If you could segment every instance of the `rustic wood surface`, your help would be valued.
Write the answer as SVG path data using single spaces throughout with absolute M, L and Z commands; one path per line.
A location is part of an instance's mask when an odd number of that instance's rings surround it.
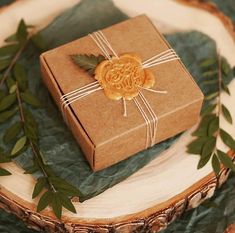
M 24 175 L 23 170 L 14 164 L 8 164 L 4 166 L 14 174 L 8 177 L 0 178 L 1 185 L 0 196 L 1 207 L 15 214 L 26 222 L 32 228 L 49 232 L 138 232 L 142 230 L 146 232 L 156 232 L 164 228 L 186 210 L 197 207 L 201 202 L 213 195 L 216 188 L 221 186 L 228 176 L 229 170 L 223 169 L 218 181 L 214 176 L 209 165 L 200 171 L 196 171 L 197 156 L 190 156 L 185 153 L 185 147 L 190 138 L 190 132 L 187 132 L 178 143 L 131 177 L 96 197 L 83 203 L 75 203 L 78 212 L 77 216 L 65 211 L 62 222 L 56 220 L 49 209 L 40 214 L 35 212 L 36 200 L 31 199 L 32 188 L 35 181 L 30 175 Z M 170 32 L 197 29 L 215 38 L 222 54 L 228 59 L 231 65 L 235 65 L 235 48 L 234 43 L 221 22 L 216 17 L 201 10 L 187 7 L 177 4 L 170 0 L 161 1 L 149 0 L 140 2 L 134 6 L 130 0 L 116 0 L 115 3 L 125 12 L 132 16 L 146 12 L 163 32 Z M 6 8 L 0 14 L 0 22 L 5 22 L 0 32 L 0 45 L 6 36 L 15 30 L 15 24 L 21 17 L 26 15 L 26 21 L 43 27 L 65 8 L 74 5 L 77 1 L 71 0 L 67 1 L 57 0 L 36 0 L 32 1 L 22 0 Z M 224 128 L 235 136 L 232 128 L 222 121 Z M 228 106 L 233 106 L 234 95 L 230 99 L 226 99 Z M 234 81 L 231 85 L 231 90 L 235 94 L 235 84 Z M 203 26 L 200 21 L 195 20 L 195 13 L 197 18 L 205 20 Z M 217 25 L 212 28 L 204 25 L 209 24 Z M 231 114 L 235 117 L 235 108 Z M 227 149 L 221 144 L 221 149 Z M 186 165 L 189 171 L 184 170 Z M 182 179 L 183 175 L 188 178 Z M 229 154 L 234 157 L 233 152 Z

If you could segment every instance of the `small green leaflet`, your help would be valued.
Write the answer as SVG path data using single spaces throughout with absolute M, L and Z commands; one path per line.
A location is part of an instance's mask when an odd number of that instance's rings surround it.
M 32 36 L 31 39 L 32 42 L 39 50 L 44 51 L 47 49 L 47 45 L 45 41 L 44 41 L 42 37 L 39 33 L 37 34 Z
M 220 163 L 218 159 L 216 154 L 214 154 L 212 158 L 212 166 L 214 171 L 217 177 L 218 175 L 219 177 L 220 169 Z
M 22 126 L 21 122 L 16 122 L 8 128 L 5 132 L 3 138 L 4 142 L 7 143 L 11 142 L 13 140 L 17 137 L 20 132 L 22 128 Z
M 39 195 L 45 186 L 47 182 L 46 178 L 44 176 L 43 178 L 39 178 L 37 181 L 36 186 L 35 184 L 34 190 L 32 196 L 33 199 Z
M 17 153 L 22 149 L 23 149 L 23 148 L 25 145 L 27 141 L 27 138 L 24 136 L 20 138 L 16 143 L 11 152 L 11 155 L 15 155 Z
M 54 193 L 52 199 L 52 208 L 55 214 L 58 219 L 61 219 L 62 211 L 62 203 L 60 197 L 58 193 Z
M 76 210 L 70 199 L 68 197 L 61 193 L 59 193 L 59 196 L 62 203 L 62 206 L 66 208 L 68 210 L 74 213 L 76 213 Z
M 11 175 L 11 173 L 5 169 L 4 169 L 0 167 L 0 176 L 7 176 Z
M 21 65 L 18 63 L 16 63 L 13 70 L 14 72 L 14 76 L 21 90 L 24 91 L 27 89 L 28 85 L 28 84 L 25 68 Z
M 5 46 L 0 48 L 0 58 L 5 57 L 11 57 L 15 55 L 19 48 L 19 45 L 17 44 L 9 44 L 11 45 L 7 45 Z
M 34 107 L 38 107 L 37 108 L 41 107 L 41 103 L 38 98 L 28 91 L 26 92 L 21 93 L 21 97 L 24 102 Z
M 235 166 L 231 158 L 225 153 L 219 150 L 217 150 L 217 153 L 220 160 L 223 164 L 224 166 L 234 171 L 235 171 Z
M 16 37 L 20 44 L 24 43 L 27 39 L 28 34 L 27 31 L 27 27 L 23 19 L 22 18 L 18 26 L 18 28 L 16 33 Z
M 16 102 L 16 94 L 13 93 L 13 94 L 8 95 L 3 98 L 0 102 L 0 112 L 7 109 L 8 108 L 13 104 Z
M 53 196 L 53 193 L 50 191 L 46 191 L 41 197 L 38 203 L 37 210 L 37 212 L 41 212 L 43 210 L 50 204 L 51 204 Z
M 14 116 L 17 110 L 15 109 L 11 110 L 5 111 L 1 113 L 0 114 L 0 123 L 4 123 L 6 121 L 10 118 Z
M 225 119 L 231 124 L 233 123 L 231 114 L 230 113 L 226 106 L 222 104 L 222 113 Z
M 223 142 L 234 151 L 235 151 L 235 142 L 233 138 L 228 133 L 222 129 L 220 129 L 220 136 Z

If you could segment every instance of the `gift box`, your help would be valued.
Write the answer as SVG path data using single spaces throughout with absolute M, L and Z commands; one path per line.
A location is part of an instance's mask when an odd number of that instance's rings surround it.
M 142 15 L 103 29 L 98 33 L 89 35 L 52 50 L 43 53 L 40 58 L 43 77 L 45 83 L 59 108 L 62 112 L 65 120 L 83 151 L 92 169 L 96 171 L 112 165 L 177 134 L 193 126 L 198 120 L 203 100 L 203 94 L 188 71 L 167 42 L 154 26 L 147 16 Z M 101 60 L 93 74 L 75 63 L 71 56 L 88 54 L 87 55 L 97 56 L 107 53 Z M 128 77 L 121 83 L 115 83 L 115 87 L 109 83 L 111 78 L 115 82 L 124 76 Z M 98 87 L 91 93 L 93 87 Z M 81 94 L 83 90 L 88 92 Z M 104 49 L 105 45 L 109 48 Z

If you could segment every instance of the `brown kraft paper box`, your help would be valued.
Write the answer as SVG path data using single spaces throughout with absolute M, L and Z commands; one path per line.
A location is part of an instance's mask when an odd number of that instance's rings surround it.
M 71 104 L 66 113 L 67 122 L 75 137 L 82 149 L 92 169 L 96 171 L 110 166 L 135 154 L 145 149 L 146 141 L 146 123 L 133 101 L 127 101 L 127 117 L 123 117 L 123 107 L 122 100 L 115 101 L 106 97 L 102 89 Z M 149 68 L 153 72 L 156 79 L 153 89 L 160 90 L 166 90 L 167 94 L 158 94 L 144 90 L 144 94 L 159 119 L 158 124 L 155 143 L 160 142 L 177 134 L 193 126 L 198 120 L 203 100 L 203 94 L 185 67 L 180 60 L 173 61 Z M 61 107 L 60 97 L 78 88 L 95 81 L 95 79 L 73 62 L 70 55 L 79 54 L 92 54 L 97 55 L 102 53 L 95 43 L 89 36 L 85 37 L 44 53 L 41 56 L 41 68 L 44 81 L 58 106 Z M 151 22 L 144 14 L 117 24 L 102 30 L 117 53 L 120 54 L 131 52 L 137 53 L 141 58 L 144 61 L 170 48 L 169 45 Z

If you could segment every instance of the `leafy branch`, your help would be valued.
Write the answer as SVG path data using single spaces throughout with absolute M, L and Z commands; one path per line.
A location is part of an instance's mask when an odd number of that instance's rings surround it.
M 232 160 L 229 155 L 217 148 L 218 140 L 221 139 L 224 144 L 228 146 L 231 150 L 235 151 L 235 142 L 231 135 L 223 129 L 222 129 L 220 124 L 222 116 L 228 123 L 232 124 L 233 122 L 232 117 L 229 110 L 222 102 L 221 95 L 223 91 L 229 95 L 230 95 L 230 91 L 228 87 L 225 82 L 226 77 L 232 73 L 232 70 L 224 58 L 223 58 L 218 54 L 216 59 L 212 58 L 202 61 L 201 66 L 204 71 L 203 75 L 205 80 L 204 80 L 203 84 L 211 89 L 215 86 L 216 91 L 210 91 L 206 98 L 205 106 L 201 114 L 202 117 L 199 125 L 197 129 L 193 134 L 196 138 L 195 140 L 188 145 L 188 152 L 192 154 L 196 154 L 200 155 L 200 159 L 198 165 L 198 169 L 203 167 L 211 160 L 213 169 L 217 177 L 220 173 L 221 167 L 221 163 L 227 168 L 232 169 L 230 170 L 235 171 L 235 166 Z
M 10 37 L 6 39 L 7 45 L 1 48 L 0 49 L 0 123 L 6 123 L 11 126 L 4 132 L 3 140 L 6 145 L 12 149 L 6 152 L 0 147 L 0 163 L 7 163 L 12 162 L 13 159 L 19 156 L 26 150 L 30 150 L 32 154 L 32 166 L 25 168 L 25 174 L 32 174 L 38 171 L 40 175 L 35 185 L 32 196 L 33 199 L 40 196 L 37 208 L 38 213 L 46 208 L 46 207 L 51 206 L 57 218 L 61 218 L 63 207 L 72 212 L 76 213 L 75 207 L 72 203 L 70 198 L 74 196 L 81 196 L 80 192 L 73 186 L 64 180 L 56 176 L 51 167 L 46 164 L 44 157 L 39 147 L 38 129 L 38 125 L 34 118 L 30 108 L 41 108 L 41 102 L 29 89 L 26 70 L 23 65 L 19 62 L 21 56 L 29 43 L 33 44 L 40 49 L 44 48 L 44 44 L 38 34 L 33 34 L 29 32 L 30 27 L 26 25 L 24 21 L 21 19 L 16 33 Z M 0 167 L 0 176 L 11 175 L 11 173 L 5 169 Z

